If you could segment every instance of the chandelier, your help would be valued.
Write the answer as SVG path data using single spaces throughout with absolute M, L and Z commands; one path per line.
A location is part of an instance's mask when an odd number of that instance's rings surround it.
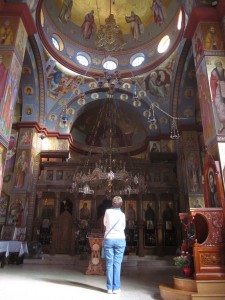
M 123 34 L 121 29 L 120 28 L 116 23 L 114 16 L 111 12 L 111 0 L 110 1 L 110 12 L 109 17 L 105 19 L 105 25 L 100 25 L 100 29 L 99 30 L 96 34 L 96 39 L 95 43 L 98 48 L 104 48 L 104 50 L 109 51 L 117 51 L 123 49 L 126 43 L 123 38 Z
M 105 73 L 105 77 L 101 80 L 100 85 L 105 87 L 104 80 L 108 83 L 108 88 L 105 95 L 106 95 L 92 130 L 89 141 L 88 154 L 83 161 L 80 161 L 73 176 L 71 192 L 77 192 L 85 194 L 93 194 L 100 191 L 106 194 L 118 194 L 122 195 L 129 194 L 137 194 L 146 189 L 145 178 L 140 167 L 132 161 L 132 159 L 128 153 L 128 155 L 120 154 L 121 147 L 127 150 L 128 148 L 126 138 L 119 128 L 119 120 L 122 120 L 123 116 L 117 101 L 115 101 L 114 96 L 115 87 L 114 82 L 121 82 L 120 75 L 117 71 L 114 75 Z M 101 145 L 98 144 L 101 137 Z
M 124 195 L 137 194 L 145 189 L 145 180 L 144 175 L 140 173 L 136 173 L 131 171 L 126 168 L 126 163 L 114 153 L 111 157 L 111 153 L 106 153 L 98 158 L 94 165 L 91 163 L 84 168 L 77 168 L 76 172 L 74 173 L 72 185 L 71 192 L 77 192 L 85 194 L 93 194 L 97 191 L 103 192 L 106 194 L 117 194 Z

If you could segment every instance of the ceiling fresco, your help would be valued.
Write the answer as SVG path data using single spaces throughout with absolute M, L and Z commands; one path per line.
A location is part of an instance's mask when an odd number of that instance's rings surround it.
M 134 110 L 142 116 L 142 122 L 144 127 L 148 128 L 149 133 L 153 136 L 160 134 L 168 134 L 169 130 L 169 120 L 168 115 L 170 108 L 170 96 L 171 92 L 170 87 L 172 84 L 175 67 L 176 55 L 173 56 L 166 61 L 158 68 L 148 74 L 143 75 L 142 77 L 122 79 L 116 82 L 114 87 L 113 96 L 119 107 L 125 102 L 127 106 L 127 110 Z M 55 66 L 47 70 L 48 98 L 48 102 L 52 104 L 46 119 L 46 123 L 51 130 L 58 130 L 67 133 L 70 131 L 71 126 L 84 110 L 83 108 L 92 103 L 97 103 L 97 101 L 106 99 L 111 85 L 107 82 L 103 82 L 101 78 L 93 79 L 80 76 L 70 76 L 64 73 Z M 155 110 L 155 115 L 157 120 L 161 126 L 152 128 L 148 122 L 150 104 L 154 104 Z M 55 76 L 59 79 L 58 84 L 52 82 Z M 64 123 L 61 117 L 66 117 L 69 121 Z M 153 74 L 157 74 L 157 83 L 154 79 Z M 46 66 L 52 63 L 47 60 Z M 123 119 L 125 115 L 120 112 Z M 136 119 L 133 116 L 133 121 Z
M 104 47 L 100 47 L 96 44 L 99 28 L 105 24 L 105 19 L 109 14 L 108 9 L 110 1 L 83 1 L 79 5 L 76 0 L 72 2 L 71 15 L 67 22 L 62 22 L 60 16 L 63 5 L 62 1 L 49 0 L 44 2 L 39 1 L 37 23 L 39 33 L 42 41 L 45 47 L 52 56 L 69 69 L 84 75 L 93 76 L 101 76 L 104 61 L 109 57 L 117 62 L 117 68 L 120 72 L 122 77 L 130 77 L 147 71 L 157 66 L 171 54 L 177 46 L 182 36 L 185 18 L 183 13 L 181 28 L 178 30 L 177 26 L 180 12 L 182 12 L 180 1 L 176 0 L 170 1 L 169 0 L 161 1 L 156 11 L 153 1 L 144 1 L 137 4 L 137 1 L 112 1 L 112 12 L 115 16 L 116 25 L 121 26 L 122 37 L 124 40 L 124 47 L 116 51 L 107 51 Z M 158 53 L 157 48 L 160 41 L 164 36 L 170 36 L 170 44 L 167 53 Z M 135 69 L 132 65 L 132 58 L 141 53 L 144 58 L 144 62 Z M 85 54 L 89 60 L 88 67 L 81 66 L 77 58 L 78 53 Z M 133 11 L 141 27 L 132 30 L 131 17 Z M 93 24 L 88 23 L 88 32 L 85 31 L 86 17 L 92 13 Z M 57 51 L 53 44 L 52 38 L 55 38 L 59 44 L 59 48 Z M 118 42 L 118 37 L 115 38 L 114 45 Z

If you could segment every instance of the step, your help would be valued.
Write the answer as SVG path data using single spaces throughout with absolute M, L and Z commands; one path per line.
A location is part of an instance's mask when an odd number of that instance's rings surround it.
M 212 293 L 212 291 L 216 294 L 225 294 L 225 280 L 198 280 L 196 281 L 198 294 L 208 294 Z
M 196 280 L 189 278 L 178 277 L 174 276 L 173 278 L 174 282 L 174 288 L 180 290 L 192 292 L 197 292 L 197 287 Z
M 192 295 L 192 300 L 224 300 L 225 298 L 225 293 L 223 294 L 196 294 Z
M 162 285 L 159 285 L 160 294 L 161 300 L 192 300 L 192 298 L 193 292 L 180 290 L 176 289 L 175 288 Z

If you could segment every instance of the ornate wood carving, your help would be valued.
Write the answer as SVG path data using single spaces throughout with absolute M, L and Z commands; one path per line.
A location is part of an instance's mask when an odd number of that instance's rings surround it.
M 91 248 L 91 255 L 88 267 L 86 271 L 86 274 L 89 275 L 104 275 L 105 273 L 105 271 L 103 269 L 103 261 L 102 261 L 100 253 L 102 245 L 103 237 L 103 235 L 101 238 L 99 234 L 95 234 L 97 235 L 92 235 L 88 237 L 90 246 Z
M 225 226 L 223 216 L 223 208 L 196 208 L 191 210 L 190 212 L 194 220 L 196 231 L 196 241 L 193 249 L 194 254 L 195 272 L 195 276 L 197 280 L 202 280 L 225 279 L 225 259 L 224 255 L 225 251 L 225 243 L 224 232 Z
M 205 220 L 207 222 L 208 228 L 208 232 L 207 237 L 205 241 L 201 243 L 201 245 L 206 246 L 218 245 L 223 243 L 224 241 L 224 237 L 223 232 L 224 234 L 224 227 L 223 212 L 221 208 L 208 208 L 210 209 L 204 208 L 206 209 L 194 209 L 196 210 L 191 209 L 191 215 L 195 218 L 197 214 L 201 215 Z M 196 241 L 198 244 L 198 236 L 196 236 Z

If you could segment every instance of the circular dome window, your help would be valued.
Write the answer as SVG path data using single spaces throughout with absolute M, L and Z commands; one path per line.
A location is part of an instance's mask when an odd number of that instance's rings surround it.
M 79 63 L 80 64 L 84 66 L 88 66 L 89 65 L 91 60 L 88 54 L 87 54 L 83 52 L 79 52 L 79 54 L 78 52 L 76 58 Z
M 62 51 L 64 47 L 63 41 L 62 40 L 57 34 L 53 34 L 51 38 L 52 42 L 54 46 L 57 50 Z
M 145 59 L 145 57 L 143 53 L 138 53 L 134 55 L 133 55 L 130 60 L 130 64 L 134 67 L 140 66 L 144 61 Z
M 117 68 L 118 64 L 118 60 L 115 58 L 109 57 L 111 58 L 107 58 L 103 60 L 102 64 L 104 68 L 104 69 L 109 70 L 115 70 Z
M 163 37 L 160 42 L 159 41 L 158 47 L 157 49 L 158 53 L 164 53 L 168 48 L 170 44 L 170 37 L 167 35 Z

